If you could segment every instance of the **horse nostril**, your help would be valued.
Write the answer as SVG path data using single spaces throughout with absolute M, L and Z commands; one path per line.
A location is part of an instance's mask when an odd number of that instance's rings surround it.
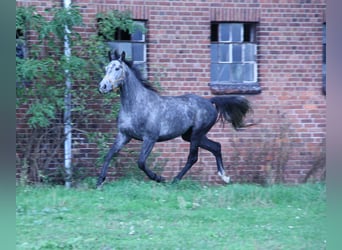
M 106 85 L 102 85 L 104 86 L 101 88 L 106 89 Z

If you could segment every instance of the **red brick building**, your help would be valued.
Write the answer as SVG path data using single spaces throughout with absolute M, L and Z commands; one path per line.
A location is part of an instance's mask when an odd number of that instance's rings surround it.
M 143 48 L 142 60 L 147 66 L 148 77 L 151 81 L 156 75 L 163 90 L 162 95 L 177 95 L 192 93 L 207 97 L 223 94 L 243 94 L 252 102 L 254 113 L 246 119 L 259 125 L 236 132 L 229 126 L 223 126 L 218 123 L 209 133 L 209 137 L 221 143 L 224 163 L 228 173 L 234 181 L 262 183 L 266 182 L 283 181 L 289 183 L 299 183 L 309 179 L 320 179 L 324 177 L 325 169 L 326 103 L 324 88 L 324 39 L 326 0 L 230 0 L 224 1 L 204 0 L 76 0 L 72 2 L 81 7 L 81 11 L 85 25 L 80 32 L 85 36 L 97 33 L 95 14 L 113 9 L 129 10 L 135 20 L 146 26 L 147 32 L 140 41 Z M 157 144 L 154 149 L 155 160 L 164 176 L 171 178 L 184 166 L 188 152 L 188 144 L 178 138 L 171 141 Z M 200 149 L 198 161 L 186 176 L 205 182 L 221 182 L 216 173 L 215 158 L 209 153 Z M 91 145 L 78 143 L 74 153 L 74 168 L 84 168 L 94 165 L 96 154 Z M 35 5 L 40 12 L 57 1 L 36 0 L 17 0 L 17 6 Z M 132 168 L 120 170 L 126 161 L 122 154 L 116 164 L 118 168 L 111 167 L 112 177 L 119 171 L 130 172 Z M 24 123 L 21 110 L 17 110 L 17 125 Z M 18 125 L 16 133 L 29 133 L 29 129 Z M 129 147 L 137 151 L 138 142 L 131 142 Z M 89 149 L 89 154 L 80 153 L 79 147 Z M 19 152 L 21 143 L 17 138 L 17 146 Z

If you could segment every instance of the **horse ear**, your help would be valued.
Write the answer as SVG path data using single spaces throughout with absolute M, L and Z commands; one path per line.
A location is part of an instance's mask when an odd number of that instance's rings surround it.
M 126 54 L 124 50 L 121 54 L 120 59 L 121 61 L 125 61 L 125 56 Z
M 121 56 L 120 56 L 118 51 L 117 48 L 114 52 L 114 56 L 113 60 L 119 60 Z
M 121 56 L 118 52 L 118 50 L 116 50 L 114 51 L 114 55 L 113 57 L 113 52 L 111 51 L 108 52 L 108 57 L 110 61 L 115 60 L 119 60 L 124 61 L 125 59 L 125 54 L 124 50 L 121 54 Z
M 113 58 L 112 51 L 108 51 L 108 58 L 110 62 L 114 59 Z
M 109 52 L 108 50 L 108 58 L 110 62 L 119 58 L 119 55 L 117 51 L 115 49 L 114 53 L 111 49 Z

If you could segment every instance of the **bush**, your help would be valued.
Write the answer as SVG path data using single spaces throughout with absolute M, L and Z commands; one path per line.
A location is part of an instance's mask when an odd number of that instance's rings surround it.
M 20 142 L 17 147 L 17 163 L 19 167 L 18 171 L 23 182 L 30 181 L 36 182 L 45 181 L 51 181 L 54 176 L 62 182 L 65 176 L 63 165 L 63 144 L 68 132 L 62 132 L 65 125 L 71 117 L 72 133 L 78 133 L 72 137 L 82 138 L 89 143 L 96 143 L 101 153 L 111 138 L 109 134 L 113 135 L 113 130 L 101 133 L 95 133 L 85 126 L 93 117 L 102 117 L 108 121 L 114 121 L 118 111 L 118 104 L 108 105 L 111 100 L 118 95 L 114 93 L 97 99 L 95 105 L 89 105 L 89 97 L 98 95 L 97 88 L 88 82 L 97 82 L 103 75 L 103 67 L 107 62 L 107 56 L 109 49 L 104 40 L 103 36 L 92 36 L 84 38 L 76 30 L 84 24 L 78 7 L 73 4 L 70 8 L 54 7 L 47 9 L 44 16 L 38 13 L 33 6 L 16 8 L 16 81 L 17 109 L 24 109 L 30 131 L 16 136 Z M 106 22 L 100 24 L 102 34 L 106 34 L 113 23 L 118 23 L 120 28 L 124 28 L 130 31 L 135 29 L 129 13 L 121 14 L 117 11 L 99 14 Z M 65 56 L 64 43 L 66 37 L 69 42 L 71 54 Z M 58 168 L 53 177 L 48 170 L 53 163 Z

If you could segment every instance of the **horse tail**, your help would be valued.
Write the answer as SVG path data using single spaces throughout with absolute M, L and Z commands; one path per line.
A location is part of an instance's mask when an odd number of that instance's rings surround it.
M 250 103 L 247 99 L 242 96 L 218 96 L 210 99 L 211 103 L 213 103 L 216 107 L 218 114 L 218 118 L 222 123 L 225 120 L 230 123 L 231 123 L 234 129 L 237 130 L 240 128 L 249 126 L 251 125 L 245 125 L 243 120 L 246 115 L 248 112 L 252 112 L 252 108 Z

